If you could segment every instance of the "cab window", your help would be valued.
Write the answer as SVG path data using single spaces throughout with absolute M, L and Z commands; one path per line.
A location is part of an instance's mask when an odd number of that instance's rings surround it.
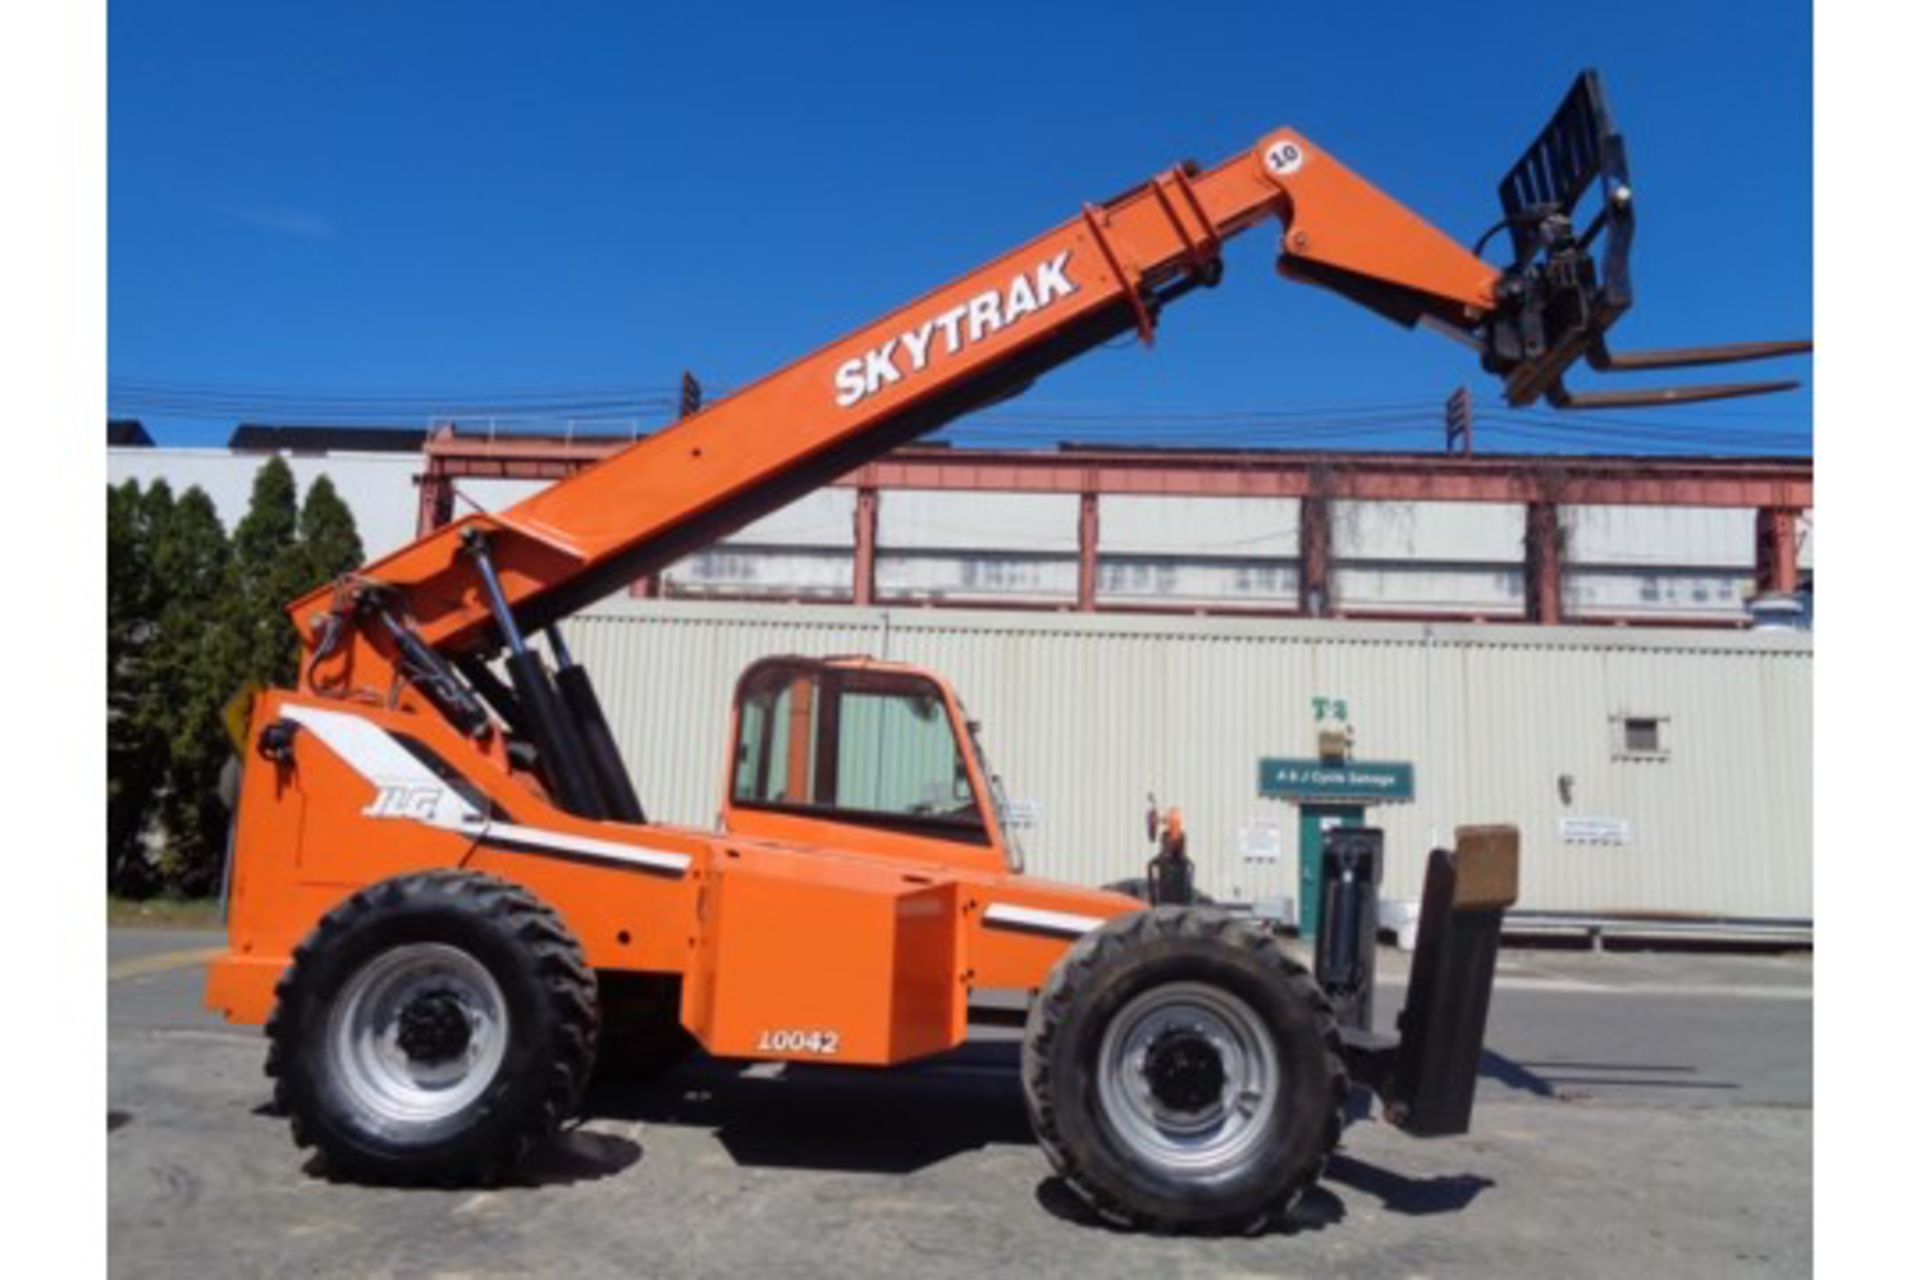
M 894 826 L 920 834 L 949 835 L 975 842 L 985 839 L 986 826 L 966 768 L 966 758 L 937 686 L 925 679 L 898 674 L 775 667 L 756 673 L 742 690 L 732 801 L 738 805 L 805 812 L 835 819 Z
M 845 691 L 840 695 L 836 799 L 839 806 L 876 812 L 924 816 L 977 816 L 963 757 L 959 753 L 943 702 L 931 688 L 919 693 L 909 690 Z

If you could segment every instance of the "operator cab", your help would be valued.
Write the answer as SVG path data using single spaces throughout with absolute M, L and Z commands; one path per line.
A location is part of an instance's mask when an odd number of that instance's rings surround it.
M 945 682 L 917 668 L 865 658 L 775 657 L 757 662 L 744 673 L 736 691 L 733 740 L 721 825 L 729 833 L 993 870 L 1020 870 L 1019 848 L 1006 836 L 998 784 L 980 753 L 973 727 Z

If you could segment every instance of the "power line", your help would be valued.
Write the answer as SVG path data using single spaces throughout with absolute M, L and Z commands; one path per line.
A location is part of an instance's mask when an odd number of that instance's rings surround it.
M 530 388 L 526 387 L 457 392 L 418 388 L 392 388 L 375 391 L 352 391 L 285 384 L 214 384 L 133 376 L 110 377 L 109 390 L 262 399 L 295 398 L 305 400 L 365 400 L 391 402 L 478 399 L 493 402 L 587 398 L 650 398 L 678 394 L 678 383 Z
M 1486 416 L 1516 423 L 1575 428 L 1585 431 L 1608 429 L 1632 433 L 1742 437 L 1765 435 L 1804 434 L 1807 429 L 1795 424 L 1777 421 L 1771 426 L 1746 425 L 1708 420 L 1668 418 L 1662 409 L 1651 409 L 1646 416 L 1628 417 L 1590 411 L 1514 410 L 1493 406 L 1486 411 Z
M 278 384 L 216 384 L 177 379 L 125 376 L 109 381 L 109 409 L 114 416 L 217 422 L 253 420 L 348 426 L 483 424 L 494 430 L 616 430 L 630 433 L 669 424 L 679 414 L 679 384 L 513 388 L 438 393 L 418 387 L 359 392 Z M 1099 444 L 1229 449 L 1353 443 L 1363 447 L 1432 450 L 1444 419 L 1442 403 L 1431 399 L 1368 399 L 1238 407 L 1012 401 L 943 427 L 938 437 L 1015 447 L 1052 447 L 1067 439 Z M 1658 453 L 1804 453 L 1810 449 L 1810 428 L 1753 413 L 1655 413 L 1646 417 L 1494 407 L 1479 412 L 1483 432 L 1515 441 L 1589 453 L 1605 443 Z M 714 388 L 716 400 L 731 389 Z
M 1713 445 L 1735 445 L 1798 448 L 1810 443 L 1807 435 L 1787 429 L 1766 431 L 1683 428 L 1674 429 L 1642 425 L 1587 422 L 1578 417 L 1552 421 L 1524 418 L 1495 412 L 1482 415 L 1482 421 L 1515 429 L 1583 441 L 1638 441 L 1702 446 Z
M 1726 442 L 1706 443 L 1695 440 L 1626 440 L 1615 443 L 1632 445 L 1630 452 L 1637 454 L 1729 456 L 1801 456 L 1805 451 L 1799 448 L 1760 441 L 1747 442 L 1750 447 L 1730 447 Z M 1484 424 L 1477 428 L 1480 434 L 1559 446 L 1559 451 L 1594 454 L 1609 452 L 1602 447 L 1606 441 L 1592 437 L 1527 427 L 1496 424 Z M 1622 452 L 1617 448 L 1610 452 Z

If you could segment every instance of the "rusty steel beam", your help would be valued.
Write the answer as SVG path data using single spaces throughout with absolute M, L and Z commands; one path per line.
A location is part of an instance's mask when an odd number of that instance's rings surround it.
M 1756 514 L 1756 564 L 1755 587 L 1758 593 L 1794 593 L 1800 584 L 1797 560 L 1797 522 L 1800 512 L 1791 508 L 1772 507 L 1759 509 Z
M 1470 458 L 1425 454 L 958 450 L 908 447 L 836 481 L 859 488 L 1298 499 L 1312 492 L 1327 499 L 1675 506 L 1806 509 L 1814 504 L 1812 460 L 1480 455 Z M 438 434 L 426 443 L 429 476 L 557 480 L 625 446 L 623 441 L 492 439 Z
M 853 604 L 862 606 L 874 604 L 876 598 L 877 526 L 878 492 L 872 488 L 863 486 L 857 493 L 854 520 Z
M 1099 496 L 1097 492 L 1086 492 L 1081 495 L 1078 535 L 1078 582 L 1076 610 L 1086 612 L 1094 611 L 1097 606 L 1099 525 Z
M 1302 500 L 1300 509 L 1299 534 L 1301 568 L 1299 576 L 1299 612 L 1306 617 L 1331 616 L 1332 538 L 1330 508 L 1326 498 L 1310 495 Z
M 416 536 L 423 536 L 450 522 L 453 514 L 453 475 L 430 466 L 428 471 L 415 478 L 420 490 L 416 523 Z
M 1429 609 L 1344 609 L 1337 615 L 1344 621 L 1354 621 L 1500 626 L 1534 625 L 1524 614 Z M 1296 608 L 1214 603 L 1202 605 L 1129 603 L 1100 605 L 1098 612 L 1155 617 L 1190 617 L 1198 615 L 1229 618 L 1296 619 L 1303 615 Z M 1685 630 L 1742 630 L 1750 626 L 1745 618 L 1708 617 L 1648 617 L 1607 614 L 1584 615 L 1561 621 L 1564 626 Z M 1072 606 L 1053 600 L 1023 600 L 1014 598 L 918 599 L 880 599 L 877 604 L 931 611 L 991 608 L 998 611 L 1055 614 L 1072 610 Z M 821 605 L 821 597 L 792 593 L 761 594 L 705 589 L 688 593 L 683 599 L 700 602 Z M 629 594 L 641 595 L 637 585 Z
M 1528 621 L 1544 625 L 1559 625 L 1563 620 L 1562 530 L 1558 510 L 1551 502 L 1535 502 L 1527 507 L 1524 542 L 1526 615 Z
M 1160 456 L 1105 457 L 1093 463 L 1071 454 L 990 454 L 953 451 L 941 457 L 900 453 L 863 468 L 860 481 L 883 488 L 1055 493 L 1081 492 L 1091 471 L 1096 491 L 1104 494 L 1301 499 L 1313 492 L 1330 499 L 1370 501 L 1451 501 L 1525 504 L 1550 498 L 1563 503 L 1743 508 L 1812 505 L 1812 464 L 1792 460 L 1761 465 L 1713 460 L 1598 459 L 1553 457 L 1448 459 L 1434 455 Z

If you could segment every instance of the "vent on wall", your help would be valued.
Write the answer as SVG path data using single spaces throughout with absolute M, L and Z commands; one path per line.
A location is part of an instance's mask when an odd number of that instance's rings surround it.
M 1669 756 L 1667 716 L 1623 715 L 1614 717 L 1614 754 L 1616 759 L 1661 760 Z

